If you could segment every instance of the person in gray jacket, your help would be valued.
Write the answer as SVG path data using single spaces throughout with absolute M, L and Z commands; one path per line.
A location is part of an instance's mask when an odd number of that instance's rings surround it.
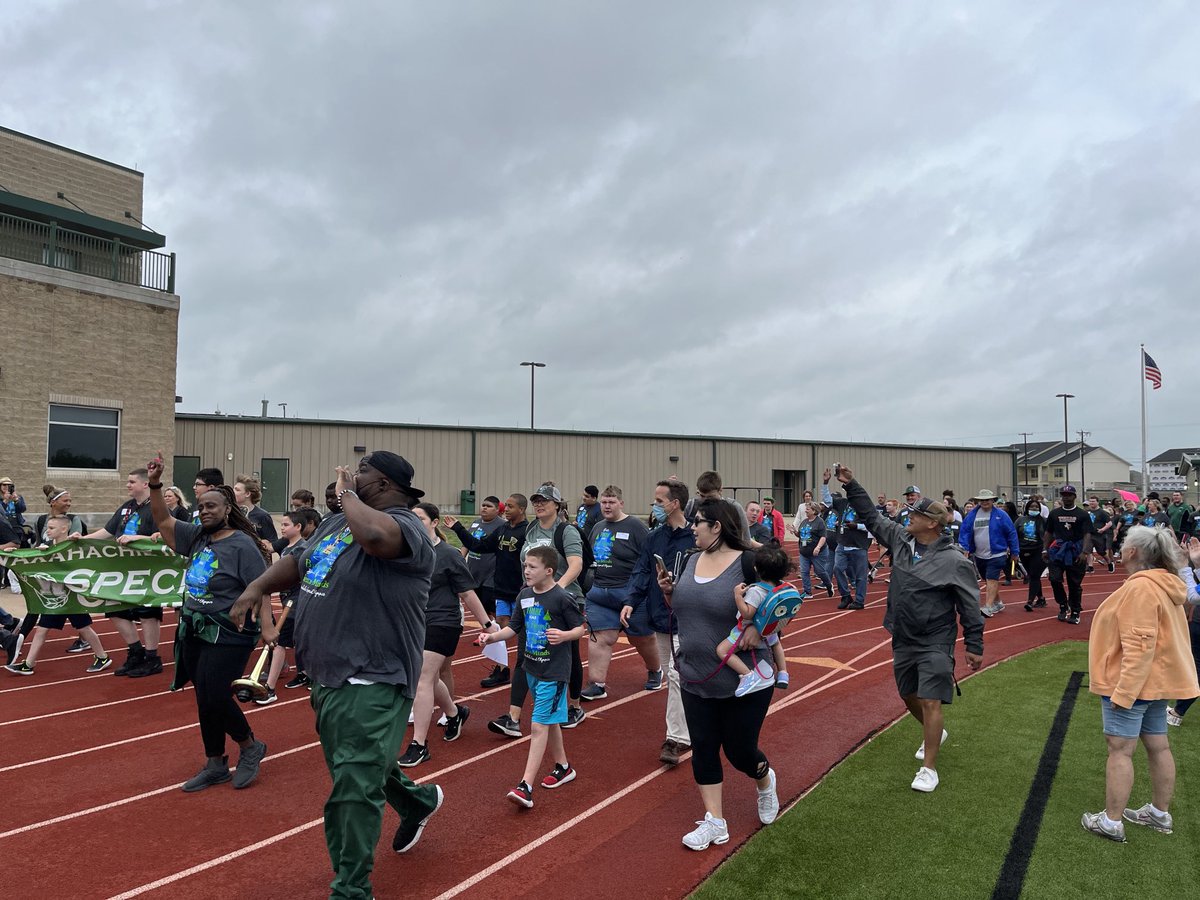
M 878 514 L 868 492 L 855 481 L 851 469 L 842 465 L 834 474 L 845 487 L 847 499 L 874 537 L 892 553 L 893 565 L 884 624 L 892 636 L 894 674 L 898 691 L 912 715 L 923 724 L 924 739 L 915 756 L 923 763 L 912 783 L 912 789 L 930 793 L 940 783 L 935 765 L 940 745 L 948 736 L 943 727 L 942 704 L 952 702 L 956 686 L 953 676 L 955 645 L 961 620 L 968 667 L 974 672 L 982 666 L 984 622 L 980 610 L 975 569 L 942 531 L 950 516 L 944 504 L 924 497 L 908 508 L 910 514 L 907 526 L 901 526 Z

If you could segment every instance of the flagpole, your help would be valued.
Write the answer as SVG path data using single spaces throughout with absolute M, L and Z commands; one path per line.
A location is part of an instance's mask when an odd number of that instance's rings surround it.
M 1141 392 L 1141 445 L 1143 485 L 1142 495 L 1143 501 L 1150 491 L 1148 476 L 1146 398 L 1146 367 L 1144 347 L 1144 342 L 1140 347 L 1139 357 Z

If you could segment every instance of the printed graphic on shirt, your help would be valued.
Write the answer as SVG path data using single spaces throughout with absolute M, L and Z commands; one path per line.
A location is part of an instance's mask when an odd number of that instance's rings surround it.
M 486 535 L 481 519 L 472 523 L 470 533 L 475 540 L 482 540 Z M 480 554 L 472 551 L 467 554 L 467 559 L 472 560 L 478 560 L 482 558 Z
M 209 585 L 214 574 L 219 567 L 219 563 L 211 547 L 206 547 L 193 556 L 189 563 L 185 576 L 185 588 L 190 598 L 201 604 L 209 604 L 213 602 Z
M 799 538 L 801 543 L 806 546 L 811 542 L 812 536 L 812 525 L 806 522 L 807 523 L 802 524 L 799 533 Z
M 134 536 L 138 535 L 141 521 L 141 513 L 138 511 L 133 511 L 125 521 L 124 527 L 122 532 L 122 536 Z
M 525 643 L 525 655 L 529 660 L 548 661 L 550 657 L 550 653 L 547 632 L 550 622 L 548 612 L 539 604 L 535 602 L 524 608 L 526 638 Z
M 826 522 L 828 528 L 833 529 L 837 527 L 838 521 L 837 513 L 831 510 L 827 515 Z
M 309 558 L 309 566 L 302 582 L 312 588 L 327 588 L 330 571 L 339 557 L 354 542 L 350 530 L 347 526 L 339 532 L 328 535 L 322 539 Z
M 580 505 L 576 515 L 576 526 L 582 531 L 585 527 L 588 514 L 588 507 Z
M 614 532 L 608 528 L 604 528 L 597 536 L 593 545 L 593 553 L 596 564 L 601 565 L 607 565 L 610 561 L 612 556 L 614 539 Z
M 1037 538 L 1036 530 L 1036 523 L 1032 519 L 1022 523 L 1020 538 L 1029 541 L 1033 541 Z

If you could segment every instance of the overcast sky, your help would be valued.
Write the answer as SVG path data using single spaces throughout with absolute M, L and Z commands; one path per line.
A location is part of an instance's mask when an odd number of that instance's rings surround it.
M 1072 392 L 1071 426 L 1136 464 L 1140 457 L 1138 344 L 1143 341 L 1163 371 L 1164 387 L 1150 396 L 1151 452 L 1200 443 L 1200 413 L 1194 401 L 1200 276 L 1200 78 L 1200 19 L 1190 3 L 874 3 L 632 2 L 2 3 L 0 124 L 145 171 L 145 219 L 177 254 L 181 303 L 178 387 L 186 411 L 258 414 L 263 396 L 302 417 L 526 427 L 530 381 L 519 361 L 538 359 L 537 420 L 543 427 L 986 445 L 1062 437 L 1061 392 Z

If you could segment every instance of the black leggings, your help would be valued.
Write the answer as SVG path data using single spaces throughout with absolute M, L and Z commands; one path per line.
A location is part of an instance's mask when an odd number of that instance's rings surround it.
M 194 685 L 199 722 L 206 756 L 216 758 L 225 756 L 225 735 L 240 743 L 251 737 L 251 729 L 230 688 L 231 683 L 243 675 L 253 647 L 215 644 L 211 644 L 192 636 L 184 641 L 182 649 L 187 672 Z
M 1031 603 L 1038 599 L 1043 599 L 1041 578 L 1045 568 L 1045 562 L 1042 557 L 1042 552 L 1039 548 L 1034 550 L 1021 550 L 1020 555 L 1020 560 L 1026 571 L 1028 579 L 1027 601 Z
M 523 669 L 524 655 L 522 640 L 517 641 L 517 657 L 512 672 L 510 684 L 510 706 L 522 708 L 529 690 Z M 579 700 L 581 695 L 583 676 L 582 664 L 578 641 L 572 641 L 571 646 L 571 668 L 568 686 L 568 697 L 573 700 Z
M 699 785 L 721 784 L 723 780 L 723 769 L 720 757 L 721 749 L 734 768 L 755 779 L 766 777 L 769 767 L 767 759 L 758 746 L 758 737 L 773 694 L 771 689 L 755 691 L 740 698 L 731 697 L 716 699 L 701 698 L 684 688 L 681 693 L 686 721 L 691 740 L 693 776 Z

